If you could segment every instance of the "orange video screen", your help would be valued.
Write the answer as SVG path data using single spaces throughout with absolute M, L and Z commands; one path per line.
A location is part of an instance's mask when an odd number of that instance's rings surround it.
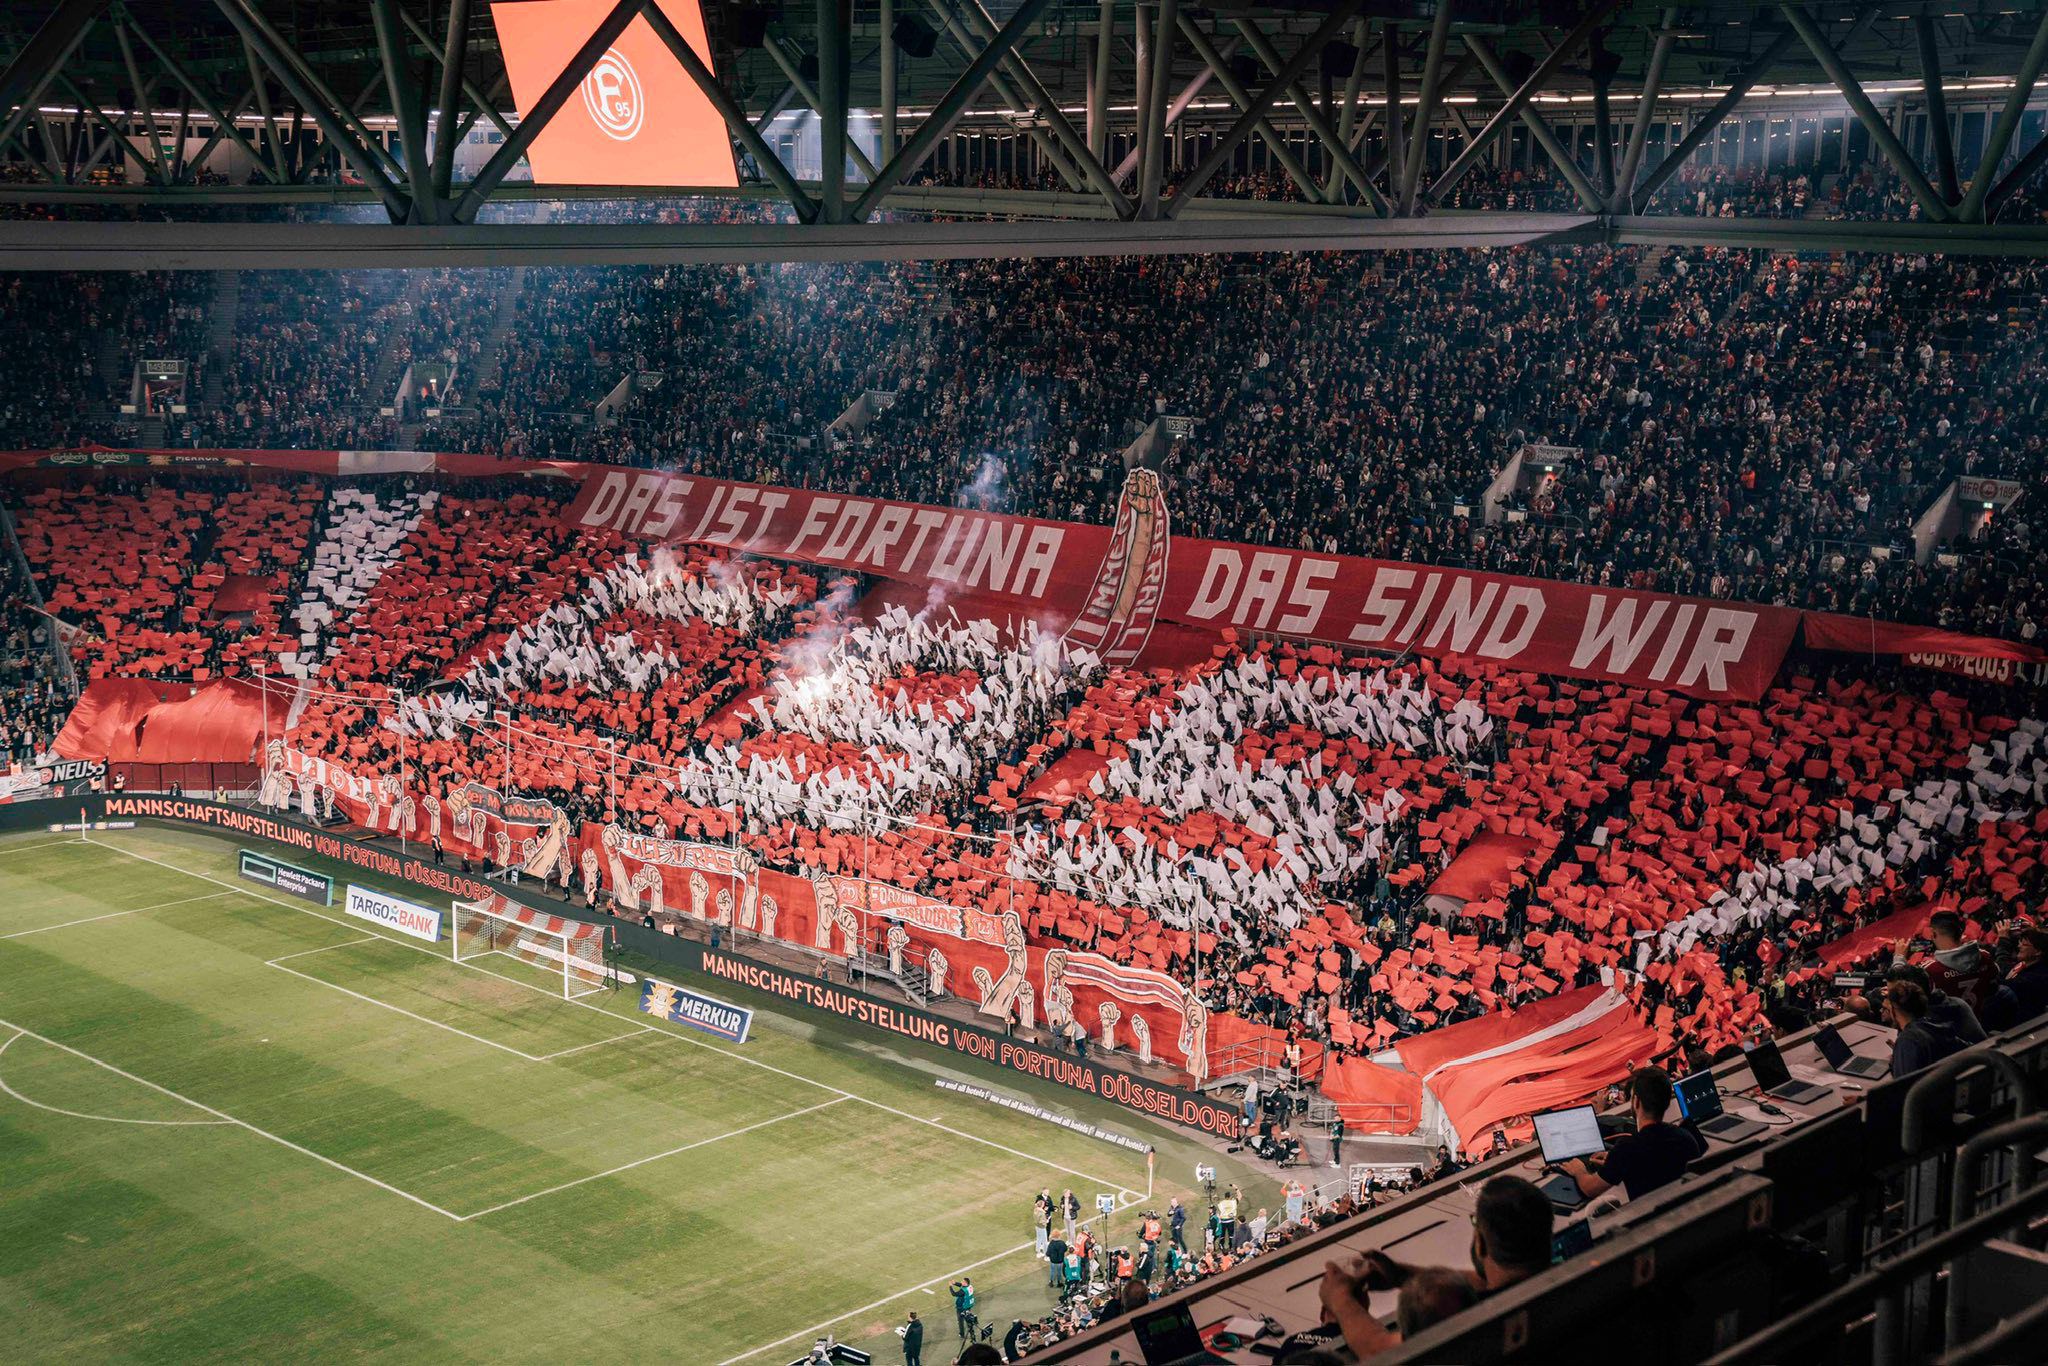
M 526 151 L 536 184 L 736 187 L 739 178 L 725 121 L 642 16 L 636 16 Z M 615 0 L 501 0 L 490 7 L 513 96 L 520 111 L 534 107 L 611 10 Z M 699 0 L 659 0 L 660 8 L 709 69 L 714 67 Z

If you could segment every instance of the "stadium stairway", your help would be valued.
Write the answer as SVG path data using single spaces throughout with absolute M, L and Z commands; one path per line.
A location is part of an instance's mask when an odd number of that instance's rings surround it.
M 526 267 L 516 267 L 509 271 L 499 293 L 494 314 L 472 368 L 471 376 L 464 386 L 467 405 L 474 406 L 477 396 L 494 390 L 498 387 L 501 374 L 504 343 L 517 319 L 517 303 L 524 289 L 528 272 Z M 549 204 L 542 203 L 537 205 L 533 222 L 546 223 L 551 217 Z
M 365 388 L 362 415 L 367 420 L 375 420 L 385 407 L 395 407 L 397 386 L 411 358 L 409 352 L 391 344 L 397 335 L 404 330 L 416 311 L 425 278 L 424 274 L 415 272 L 407 275 L 403 289 L 391 303 L 379 311 L 377 322 L 381 343 L 377 361 Z M 401 444 L 398 449 L 414 449 L 410 444 Z
M 96 373 L 102 391 L 113 405 L 126 401 L 132 382 L 132 371 L 123 373 L 122 363 L 126 337 L 117 329 L 108 329 L 101 337 L 96 357 Z
M 218 409 L 224 390 L 224 378 L 233 359 L 233 344 L 239 317 L 241 278 L 239 271 L 220 271 L 215 274 L 215 294 L 209 314 L 208 356 L 199 404 L 204 411 Z

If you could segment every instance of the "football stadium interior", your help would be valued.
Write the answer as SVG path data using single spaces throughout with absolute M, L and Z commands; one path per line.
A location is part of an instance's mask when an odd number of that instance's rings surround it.
M 562 1361 L 644 1354 L 704 1366 L 1449 1362 L 1990 1363 L 2048 1360 L 2048 552 L 2032 529 L 2048 485 L 2048 0 L 0 0 L 0 1358 L 26 1361 Z

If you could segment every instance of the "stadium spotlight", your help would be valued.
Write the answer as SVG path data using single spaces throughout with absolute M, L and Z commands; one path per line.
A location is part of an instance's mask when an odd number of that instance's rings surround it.
M 936 42 L 935 31 L 915 15 L 904 15 L 896 20 L 891 31 L 891 36 L 896 45 L 905 54 L 916 59 L 927 59 L 934 53 Z

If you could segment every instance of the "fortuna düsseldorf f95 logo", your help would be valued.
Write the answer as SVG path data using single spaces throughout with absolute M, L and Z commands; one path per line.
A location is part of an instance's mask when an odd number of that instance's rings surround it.
M 644 105 L 640 81 L 627 60 L 615 49 L 608 49 L 581 84 L 582 98 L 593 120 L 606 135 L 618 141 L 632 140 L 640 129 L 644 116 Z

